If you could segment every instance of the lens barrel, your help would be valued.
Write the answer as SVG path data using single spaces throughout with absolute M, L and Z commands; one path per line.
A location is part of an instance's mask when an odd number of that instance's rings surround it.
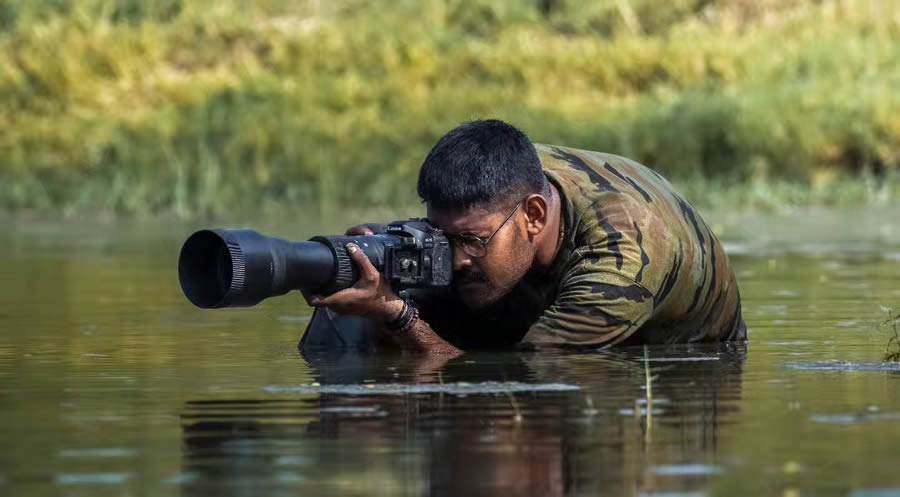
M 251 229 L 215 229 L 197 231 L 186 240 L 180 252 L 178 266 L 179 280 L 184 294 L 195 305 L 202 308 L 216 308 L 240 306 L 252 306 L 269 297 L 284 294 L 295 289 L 317 289 L 327 287 L 333 282 L 336 266 L 334 249 L 318 241 L 296 242 L 265 236 Z

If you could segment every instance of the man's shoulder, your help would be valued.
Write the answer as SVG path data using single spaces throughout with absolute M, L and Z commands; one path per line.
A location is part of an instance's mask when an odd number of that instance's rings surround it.
M 586 157 L 588 162 L 594 162 L 598 159 L 608 158 L 613 160 L 626 158 L 615 154 L 578 148 L 576 147 L 552 144 L 545 144 L 535 143 L 534 145 L 539 156 L 546 155 L 557 155 L 558 159 L 563 158 L 568 154 L 573 154 Z
M 548 176 L 562 192 L 566 250 L 560 253 L 564 260 L 567 274 L 579 274 L 583 270 L 589 273 L 621 275 L 656 291 L 663 280 L 673 253 L 679 252 L 679 245 L 695 243 L 682 216 L 682 204 L 687 205 L 678 192 L 661 175 L 634 161 L 617 155 L 542 144 L 538 150 Z
M 605 242 L 610 236 L 617 240 L 623 236 L 622 232 L 637 235 L 637 231 L 648 229 L 656 232 L 666 225 L 665 218 L 677 210 L 678 194 L 667 180 L 654 171 L 630 159 L 618 155 L 551 145 L 536 145 L 545 173 L 561 192 L 563 198 L 567 229 L 570 235 L 576 237 L 576 246 L 597 239 Z
M 656 171 L 629 158 L 609 153 L 592 151 L 554 145 L 536 144 L 536 149 L 545 173 L 577 204 L 589 204 L 601 199 L 611 202 L 618 201 L 627 202 L 633 199 L 640 203 L 648 204 L 672 201 L 675 190 L 669 181 Z
M 585 167 L 604 174 L 613 174 L 606 165 L 629 170 L 636 169 L 641 171 L 652 172 L 649 168 L 632 159 L 616 154 L 551 144 L 534 144 L 543 167 L 552 171 L 560 171 L 570 169 L 584 172 Z

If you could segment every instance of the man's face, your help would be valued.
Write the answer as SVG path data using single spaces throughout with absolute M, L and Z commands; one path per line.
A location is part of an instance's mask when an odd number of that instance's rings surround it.
M 532 265 L 536 249 L 527 234 L 521 206 L 517 206 L 510 216 L 513 205 L 494 210 L 478 207 L 458 210 L 436 209 L 428 208 L 427 214 L 429 221 L 449 235 L 473 235 L 486 240 L 496 231 L 489 243 L 483 256 L 477 257 L 468 254 L 454 244 L 453 248 L 454 288 L 465 305 L 472 309 L 479 309 L 495 302 L 508 293 L 524 276 Z

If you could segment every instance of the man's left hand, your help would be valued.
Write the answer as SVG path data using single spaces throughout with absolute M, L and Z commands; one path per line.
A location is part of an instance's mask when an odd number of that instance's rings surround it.
M 347 251 L 359 270 L 359 279 L 352 287 L 337 292 L 328 296 L 313 296 L 309 297 L 309 303 L 316 307 L 328 307 L 341 314 L 363 316 L 379 319 L 383 321 L 390 321 L 398 317 L 403 307 L 403 301 L 393 290 L 387 280 L 374 266 L 362 250 L 356 244 L 350 243 L 346 245 Z

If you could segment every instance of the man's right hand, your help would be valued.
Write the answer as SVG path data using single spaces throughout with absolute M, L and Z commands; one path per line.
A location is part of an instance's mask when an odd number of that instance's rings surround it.
M 345 233 L 345 236 L 349 236 L 372 235 L 376 234 L 370 226 L 372 224 L 361 224 L 348 228 Z M 302 294 L 308 306 L 314 307 L 310 299 L 311 299 L 312 295 L 309 295 L 305 290 L 301 290 L 301 294 Z

